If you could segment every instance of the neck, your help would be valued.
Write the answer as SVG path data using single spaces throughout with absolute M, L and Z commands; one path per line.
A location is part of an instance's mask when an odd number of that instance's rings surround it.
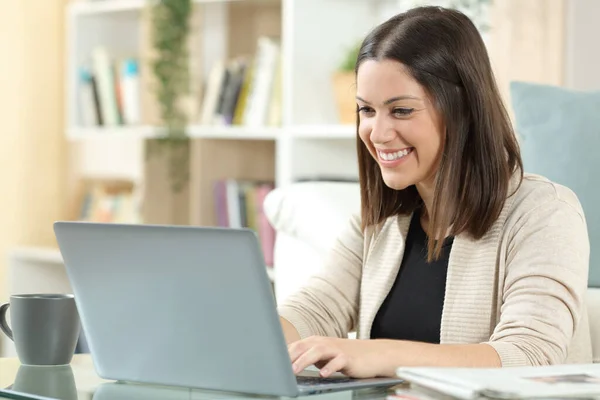
M 429 237 L 433 236 L 430 230 L 430 217 L 433 206 L 434 182 L 422 182 L 415 185 L 420 196 L 423 201 L 424 208 L 423 212 L 420 217 L 421 225 Z M 445 233 L 441 234 L 437 234 L 439 240 L 443 240 L 445 238 L 449 235 L 449 229 Z
M 429 217 L 431 214 L 433 199 L 434 186 L 432 182 L 421 182 L 416 184 L 416 188 L 423 202 L 424 207 L 420 220 L 423 228 L 429 235 Z
M 429 216 L 433 206 L 433 195 L 434 189 L 432 183 L 421 182 L 421 183 L 416 184 L 416 188 L 423 202 L 427 216 L 428 214 Z

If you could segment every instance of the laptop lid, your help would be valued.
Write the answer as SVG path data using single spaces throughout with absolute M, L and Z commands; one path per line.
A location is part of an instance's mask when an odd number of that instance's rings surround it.
M 53 227 L 73 290 L 83 326 L 98 374 L 105 379 L 119 380 L 261 394 L 295 396 L 298 391 L 276 309 L 275 302 L 256 233 L 247 229 L 177 226 L 108 224 L 79 222 L 56 222 Z

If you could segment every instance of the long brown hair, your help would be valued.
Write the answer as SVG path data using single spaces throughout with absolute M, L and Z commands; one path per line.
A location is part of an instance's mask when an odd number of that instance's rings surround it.
M 428 260 L 439 257 L 443 239 L 448 231 L 451 236 L 466 232 L 478 240 L 486 233 L 499 216 L 507 196 L 511 178 L 517 170 L 522 175 L 522 162 L 518 143 L 495 81 L 484 42 L 471 20 L 459 11 L 438 7 L 418 7 L 393 17 L 372 30 L 362 43 L 357 60 L 356 73 L 363 61 L 390 59 L 402 63 L 410 73 L 425 89 L 442 118 L 447 131 L 436 177 L 432 210 L 428 210 L 431 236 L 428 247 Z M 413 213 L 423 203 L 414 185 L 402 190 L 390 189 L 383 181 L 380 168 L 362 141 L 357 139 L 362 221 L 363 227 L 379 224 L 390 216 Z

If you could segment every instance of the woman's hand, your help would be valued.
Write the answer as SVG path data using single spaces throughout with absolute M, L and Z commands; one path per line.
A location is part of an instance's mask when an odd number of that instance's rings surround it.
M 295 373 L 299 373 L 307 367 L 313 365 L 320 369 L 321 375 L 325 377 L 338 371 L 353 378 L 394 377 L 398 366 L 472 367 L 501 367 L 502 364 L 498 354 L 493 347 L 487 344 L 434 344 L 384 339 L 368 340 L 344 339 L 314 336 L 301 340 L 295 341 L 288 346 L 290 356 Z
M 344 339 L 327 337 L 314 336 L 291 343 L 288 348 L 291 360 L 293 364 L 294 373 L 299 373 L 309 366 L 314 365 L 320 369 L 321 376 L 326 377 L 336 372 L 340 372 L 348 376 L 356 378 L 367 378 L 380 376 L 380 363 L 378 363 L 378 353 L 375 341 L 367 340 Z

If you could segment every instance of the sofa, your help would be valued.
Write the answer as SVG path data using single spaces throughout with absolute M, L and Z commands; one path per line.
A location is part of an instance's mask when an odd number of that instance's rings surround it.
M 298 289 L 311 275 L 320 268 L 326 253 L 352 213 L 358 212 L 360 208 L 360 199 L 358 183 L 316 181 L 296 183 L 272 191 L 265 200 L 264 206 L 265 214 L 277 232 L 274 254 L 275 292 L 276 300 L 279 302 Z M 591 332 L 594 362 L 600 362 L 600 288 L 589 288 L 587 294 L 587 303 Z

